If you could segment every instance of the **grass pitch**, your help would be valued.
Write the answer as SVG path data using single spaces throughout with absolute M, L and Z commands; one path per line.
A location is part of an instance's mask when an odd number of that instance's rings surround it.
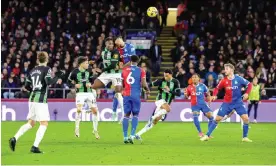
M 92 134 L 92 122 L 81 122 L 81 133 L 80 138 L 74 138 L 74 122 L 50 122 L 48 129 L 42 142 L 40 148 L 46 153 L 42 154 L 31 154 L 29 151 L 33 143 L 38 125 L 33 129 L 25 134 L 18 142 L 15 152 L 11 152 L 8 145 L 8 141 L 15 133 L 24 122 L 2 122 L 2 128 L 1 132 L 2 136 L 1 148 L 2 152 L 2 164 L 30 164 L 34 165 L 63 164 L 69 165 L 92 164 L 179 164 L 276 164 L 276 124 L 262 123 L 264 124 L 252 124 L 249 133 L 250 138 L 255 142 L 251 143 L 242 143 L 241 140 L 242 131 L 239 123 L 221 123 L 214 133 L 214 138 L 208 142 L 200 142 L 195 128 L 192 123 L 160 123 L 142 137 L 144 141 L 142 145 L 136 141 L 134 145 L 128 144 L 123 144 L 122 127 L 116 123 L 110 122 L 99 122 L 99 128 L 101 139 L 97 141 Z M 202 123 L 201 126 L 206 132 L 207 123 Z M 141 129 L 146 123 L 140 123 L 138 129 Z

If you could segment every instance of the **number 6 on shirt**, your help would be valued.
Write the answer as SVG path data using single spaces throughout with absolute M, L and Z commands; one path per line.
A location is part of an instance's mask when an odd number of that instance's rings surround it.
M 127 77 L 126 82 L 129 84 L 134 84 L 135 80 L 135 78 L 131 76 L 132 74 L 132 72 L 130 72 Z

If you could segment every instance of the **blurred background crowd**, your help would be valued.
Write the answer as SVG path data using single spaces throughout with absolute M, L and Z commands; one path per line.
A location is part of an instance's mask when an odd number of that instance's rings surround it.
M 159 1 L 155 3 L 160 13 L 160 18 L 148 18 L 145 11 L 147 7 L 143 6 L 143 1 L 110 0 L 107 4 L 107 0 L 71 0 L 43 1 L 31 0 L 25 1 L 13 0 L 8 2 L 7 7 L 2 11 L 1 22 L 1 88 L 19 88 L 23 86 L 25 77 L 36 64 L 36 51 L 48 51 L 50 58 L 49 65 L 54 72 L 61 70 L 66 73 L 64 79 L 60 79 L 52 88 L 67 88 L 66 97 L 74 98 L 74 90 L 69 88 L 66 83 L 70 71 L 77 66 L 76 60 L 77 56 L 87 56 L 91 63 L 91 72 L 97 77 L 101 72 L 101 64 L 100 55 L 104 45 L 103 41 L 107 37 L 125 36 L 125 29 L 148 29 L 155 30 L 159 34 L 167 23 L 168 7 L 172 5 L 169 1 Z M 186 87 L 190 82 L 191 75 L 196 72 L 200 74 L 202 80 L 210 89 L 214 88 L 223 77 L 223 65 L 228 61 L 236 66 L 236 73 L 251 81 L 256 76 L 262 86 L 262 98 L 265 99 L 276 96 L 276 91 L 263 88 L 275 88 L 276 80 L 276 1 L 250 0 L 235 1 L 227 0 L 204 0 L 200 1 L 184 0 L 177 4 L 177 23 L 172 34 L 178 38 L 175 46 L 171 51 L 171 60 L 174 64 L 174 75 L 180 82 L 182 88 Z M 1 94 L 3 98 L 28 98 L 28 93 L 21 90 L 14 90 L 10 91 L 2 89 Z M 158 68 L 151 73 L 146 59 L 151 59 L 153 53 L 149 51 L 144 57 L 140 65 L 147 71 L 147 82 L 151 82 L 151 74 L 157 76 L 159 72 Z M 64 98 L 62 90 L 51 90 L 49 94 L 51 98 Z M 113 90 L 103 90 L 99 92 L 100 98 L 111 98 Z
M 14 0 L 8 2 L 8 7 L 3 11 L 1 19 L 1 66 L 1 84 L 2 88 L 19 88 L 23 86 L 25 77 L 36 64 L 36 51 L 46 51 L 49 53 L 50 61 L 48 65 L 52 68 L 53 74 L 60 69 L 66 73 L 64 78 L 50 88 L 69 88 L 66 84 L 68 76 L 72 69 L 77 67 L 77 56 L 85 56 L 91 61 L 91 69 L 96 78 L 101 72 L 101 63 L 100 58 L 101 52 L 104 47 L 104 41 L 106 37 L 125 36 L 125 29 L 150 29 L 159 31 L 160 27 L 157 18 L 152 18 L 146 17 L 145 9 L 138 8 L 140 4 L 133 1 L 114 0 L 106 2 L 105 0 L 90 1 L 86 0 L 82 1 L 78 0 L 36 1 L 38 0 L 24 1 Z M 2 90 L 2 97 L 6 98 L 23 97 L 27 97 L 28 93 L 16 90 L 9 92 L 6 90 Z M 49 93 L 51 98 L 62 98 L 62 91 L 54 90 Z
M 236 68 L 236 73 L 252 82 L 254 77 L 257 77 L 262 88 L 275 88 L 276 80 L 276 1 L 251 0 L 233 1 L 221 0 L 201 1 L 201 3 L 196 3 L 196 1 L 188 0 L 182 2 L 178 5 L 177 18 L 177 23 L 174 28 L 174 33 L 178 38 L 178 42 L 174 44 L 177 46 L 171 50 L 171 54 L 172 60 L 175 64 L 175 76 L 180 82 L 182 87 L 186 87 L 192 74 L 196 72 L 200 74 L 202 81 L 212 90 L 224 76 L 223 65 L 227 62 L 234 64 Z M 263 90 L 262 93 L 263 98 L 276 96 L 275 90 Z

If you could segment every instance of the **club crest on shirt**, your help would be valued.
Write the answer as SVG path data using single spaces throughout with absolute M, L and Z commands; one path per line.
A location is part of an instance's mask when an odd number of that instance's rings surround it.
M 235 80 L 234 84 L 238 84 L 237 80 L 236 82 Z
M 118 54 L 114 54 L 113 57 L 115 59 L 116 59 L 120 56 Z

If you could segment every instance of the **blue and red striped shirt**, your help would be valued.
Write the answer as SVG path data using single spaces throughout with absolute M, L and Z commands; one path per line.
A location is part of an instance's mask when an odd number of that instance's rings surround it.
M 242 102 L 242 87 L 247 87 L 246 91 L 245 93 L 249 94 L 252 88 L 252 84 L 247 80 L 235 74 L 233 79 L 229 79 L 226 77 L 220 81 L 216 88 L 214 89 L 213 96 L 215 96 L 218 94 L 218 90 L 222 89 L 226 89 L 225 90 L 224 102 L 229 103 L 233 103 Z
M 145 78 L 146 78 L 146 74 L 144 70 L 142 68 L 135 66 L 129 66 L 124 68 L 123 67 L 122 74 L 123 84 L 124 88 L 123 95 L 125 96 L 129 96 L 138 97 L 140 98 L 141 93 L 141 89 L 142 79 Z
M 120 56 L 121 61 L 122 59 L 123 64 L 125 64 L 129 62 L 130 60 L 130 58 L 132 55 L 136 55 L 135 47 L 131 44 L 127 43 L 124 44 L 126 45 L 122 48 L 117 48 L 118 52 L 119 50 Z
M 199 83 L 199 84 L 195 86 L 194 84 L 188 86 L 187 89 L 187 95 L 190 96 L 191 96 L 191 105 L 194 106 L 200 104 L 206 104 L 205 97 L 206 93 L 209 91 L 206 85 L 205 85 L 201 83 Z

